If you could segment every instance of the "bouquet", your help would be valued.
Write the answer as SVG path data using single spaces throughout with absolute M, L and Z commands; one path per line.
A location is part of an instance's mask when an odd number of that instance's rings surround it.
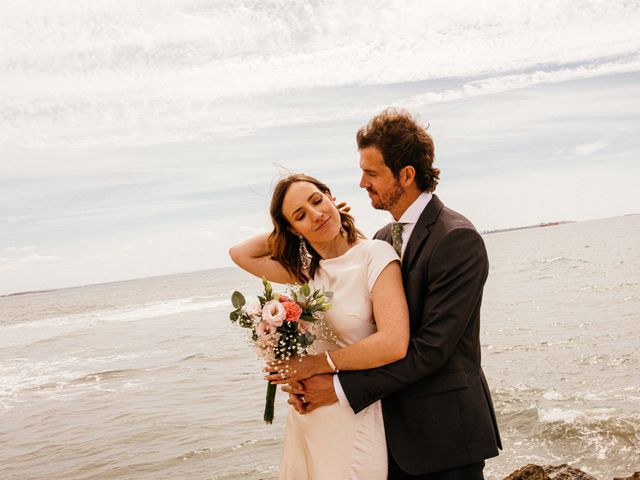
M 332 338 L 332 333 L 323 321 L 324 313 L 332 306 L 327 302 L 333 294 L 318 289 L 312 292 L 308 284 L 287 286 L 288 295 L 280 294 L 273 291 L 271 283 L 263 277 L 264 292 L 256 300 L 247 306 L 245 298 L 240 292 L 234 291 L 231 299 L 234 309 L 230 314 L 230 321 L 251 330 L 251 339 L 259 356 L 268 364 L 283 359 L 305 355 L 315 340 L 321 337 Z M 268 382 L 264 415 L 264 423 L 271 424 L 273 419 L 276 384 Z

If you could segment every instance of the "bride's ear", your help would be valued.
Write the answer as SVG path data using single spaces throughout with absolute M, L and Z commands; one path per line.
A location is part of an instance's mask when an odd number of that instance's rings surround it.
M 299 236 L 299 233 L 296 231 L 290 226 L 286 228 L 291 234 L 297 237 Z

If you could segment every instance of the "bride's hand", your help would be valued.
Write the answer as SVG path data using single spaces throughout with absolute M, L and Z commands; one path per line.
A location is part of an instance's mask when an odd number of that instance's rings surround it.
M 303 380 L 320 373 L 324 373 L 325 367 L 324 356 L 320 355 L 308 355 L 301 357 L 292 357 L 288 360 L 277 360 L 262 370 L 269 374 L 263 378 L 275 384 L 286 384 Z

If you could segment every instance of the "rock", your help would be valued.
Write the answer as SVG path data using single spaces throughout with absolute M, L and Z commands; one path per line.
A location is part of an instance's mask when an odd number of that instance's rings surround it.
M 503 480 L 550 480 L 549 476 L 545 472 L 541 466 L 533 464 L 529 464 L 513 472 Z
M 617 477 L 612 480 L 640 480 L 640 472 L 635 472 L 634 474 L 628 477 Z
M 544 471 L 548 476 L 550 480 L 597 480 L 596 478 L 578 469 L 572 467 L 566 464 L 564 464 L 557 466 L 543 466 Z
M 599 480 L 591 475 L 565 464 L 555 466 L 549 465 L 541 466 L 533 464 L 529 464 L 511 473 L 511 474 L 503 480 Z M 640 472 L 636 472 L 628 477 L 617 477 L 612 480 L 640 480 Z

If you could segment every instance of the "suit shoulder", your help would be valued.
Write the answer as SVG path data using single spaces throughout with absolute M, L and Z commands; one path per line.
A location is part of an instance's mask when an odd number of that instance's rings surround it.
M 445 232 L 457 229 L 469 229 L 477 232 L 476 228 L 470 220 L 463 215 L 445 206 L 444 206 L 440 214 L 439 219 L 442 226 Z
M 390 237 L 391 222 L 378 230 L 375 234 L 373 238 L 377 240 L 383 239 L 389 237 Z
M 440 241 L 446 238 L 445 244 L 453 243 L 472 244 L 485 245 L 482 237 L 470 220 L 463 215 L 456 211 L 444 206 L 441 211 L 437 221 L 433 227 L 432 233 L 437 240 L 437 245 L 443 245 Z

